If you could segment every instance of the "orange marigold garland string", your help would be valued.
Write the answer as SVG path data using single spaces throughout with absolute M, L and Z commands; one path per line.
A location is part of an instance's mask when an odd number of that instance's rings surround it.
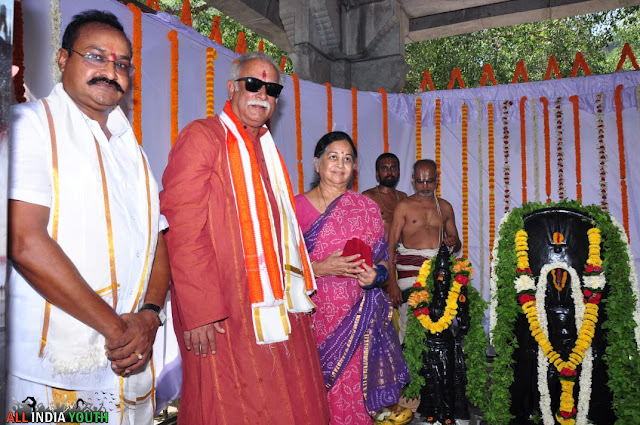
M 464 103 L 462 106 L 462 209 L 463 207 L 462 216 L 463 253 L 463 257 L 468 257 L 469 233 L 469 201 L 468 178 L 469 173 L 468 162 L 468 106 Z
M 521 75 L 524 82 L 530 82 L 527 72 L 524 60 L 520 60 L 517 64 L 516 67 L 512 81 L 512 85 L 513 84 L 517 83 Z
M 597 144 L 599 167 L 599 183 L 601 199 L 601 206 L 603 210 L 608 211 L 607 188 L 608 190 L 606 177 L 607 173 L 606 170 L 607 160 L 604 130 L 603 96 L 603 92 L 596 95 L 596 102 L 597 137 L 598 141 Z
M 176 30 L 171 30 L 168 34 L 168 38 L 171 43 L 171 66 L 170 89 L 171 106 L 170 125 L 171 130 L 170 135 L 171 146 L 173 147 L 178 135 L 178 125 L 179 79 L 179 45 L 178 34 Z
M 297 160 L 298 182 L 298 193 L 304 193 L 304 180 L 302 147 L 301 112 L 301 103 L 299 77 L 295 74 L 291 74 L 294 90 L 295 115 L 296 125 L 296 144 Z
M 434 91 L 435 89 L 430 72 L 428 69 L 423 72 L 423 77 L 421 83 L 421 91 L 425 93 L 427 86 L 428 85 L 430 91 Z
M 435 162 L 440 170 L 441 158 L 441 99 L 436 99 L 435 112 Z M 439 198 L 441 195 L 441 184 L 439 184 L 436 190 L 436 194 Z
M 572 102 L 573 108 L 574 139 L 576 167 L 576 200 L 582 200 L 581 166 L 581 150 L 580 129 L 579 106 L 579 98 L 577 95 L 573 95 L 568 99 Z
M 356 149 L 358 145 L 357 143 L 358 137 L 357 114 L 358 110 L 357 101 L 357 91 L 355 87 L 351 87 L 352 109 L 352 139 Z M 354 179 L 353 186 L 353 190 L 357 192 L 358 190 L 358 178 L 356 173 Z
M 387 92 L 383 89 L 379 87 L 378 91 L 381 95 L 382 113 L 383 123 L 382 121 L 383 130 L 382 128 L 383 138 L 383 152 L 388 154 L 389 150 L 389 146 L 388 123 L 388 111 Z
M 570 77 L 576 77 L 577 75 L 578 69 L 582 68 L 583 72 L 585 76 L 591 76 L 592 74 L 587 63 L 586 62 L 582 52 L 578 51 L 576 54 L 574 63 Z
M 287 60 L 287 57 L 285 56 L 283 56 L 280 61 L 279 68 L 280 68 L 280 72 L 282 73 L 284 72 Z
M 527 98 L 526 96 L 523 96 L 520 101 L 519 105 L 520 119 L 520 128 L 521 150 L 521 168 L 522 190 L 522 203 L 527 203 L 527 172 L 526 149 L 526 118 L 525 109 Z
M 184 24 L 190 26 L 192 26 L 192 17 L 191 13 L 190 0 L 183 0 L 183 4 L 181 12 L 180 21 Z
M 147 0 L 146 5 L 150 8 L 154 9 L 156 11 L 160 11 L 159 2 L 159 0 Z
M 556 79 L 560 79 L 562 78 L 557 61 L 554 55 L 551 55 L 548 62 L 548 65 L 544 79 L 549 80 L 553 71 L 554 74 Z
M 545 187 L 547 198 L 547 203 L 551 203 L 551 186 L 550 143 L 549 115 L 549 103 L 546 97 L 541 97 L 540 101 L 543 105 L 543 116 L 545 151 Z
M 504 211 L 505 213 L 509 212 L 511 200 L 510 181 L 510 135 L 508 126 L 509 116 L 509 108 L 513 105 L 513 101 L 504 101 L 502 105 L 502 113 L 503 137 L 503 157 L 504 161 L 503 172 L 504 196 Z
M 620 71 L 625 62 L 627 57 L 629 58 L 632 65 L 634 69 L 639 70 L 640 68 L 637 62 L 633 52 L 629 43 L 625 43 L 621 53 L 621 57 L 616 67 L 615 73 L 616 72 Z
M 133 55 L 132 62 L 134 67 L 133 78 L 133 121 L 132 126 L 134 134 L 139 145 L 143 145 L 142 136 L 142 121 L 141 92 L 142 87 L 141 74 L 141 58 L 142 36 L 141 9 L 131 3 L 127 5 L 133 15 L 133 30 L 132 45 Z
M 222 36 L 220 28 L 220 16 L 214 16 L 212 22 L 212 26 L 209 38 L 210 39 L 216 42 L 217 44 L 222 45 Z
M 495 212 L 495 150 L 494 143 L 495 145 L 494 130 L 494 108 L 493 103 L 489 102 L 488 105 L 488 158 L 489 188 L 489 247 L 491 251 L 494 244 L 496 219 Z
M 330 83 L 324 83 L 327 89 L 327 132 L 331 132 L 333 127 L 333 112 L 332 91 L 332 87 Z
M 628 239 L 630 235 L 629 226 L 628 193 L 626 179 L 626 166 L 624 141 L 623 120 L 622 113 L 623 107 L 621 94 L 623 87 L 622 83 L 616 87 L 615 92 L 616 123 L 617 127 L 619 162 L 619 169 L 621 184 L 622 210 L 623 223 Z
M 262 40 L 260 40 L 258 46 L 258 51 L 263 52 L 264 52 L 264 41 Z
M 13 42 L 13 51 L 12 64 L 18 67 L 18 72 L 13 78 L 13 83 L 15 100 L 19 103 L 26 102 L 24 83 L 24 72 L 25 68 L 24 63 L 24 45 L 23 41 L 24 35 L 24 27 L 22 5 L 22 1 L 16 1 L 14 4 L 14 19 Z
M 557 168 L 558 194 L 559 200 L 564 200 L 566 196 L 566 193 L 564 185 L 564 164 L 563 133 L 563 116 L 562 105 L 563 97 L 557 97 L 555 103 L 556 134 L 556 148 Z
M 461 71 L 459 67 L 456 67 L 452 72 L 452 74 L 447 87 L 447 91 L 453 89 L 453 87 L 456 81 L 457 81 L 460 86 L 463 90 L 466 86 L 462 77 Z
M 481 87 L 485 87 L 487 79 L 489 79 L 493 86 L 499 85 L 498 84 L 495 78 L 494 72 L 492 67 L 489 63 L 485 63 L 483 66 L 483 70 L 481 79 L 480 84 Z
M 416 161 L 422 159 L 422 100 L 419 96 L 416 99 L 415 126 L 416 140 Z
M 215 102 L 214 101 L 214 81 L 215 75 L 214 62 L 217 58 L 217 53 L 216 49 L 212 47 L 208 47 L 206 50 L 206 58 L 207 56 L 206 65 L 206 117 L 213 117 L 214 115 Z
M 238 33 L 238 37 L 237 42 L 235 49 L 235 52 L 242 55 L 246 54 L 247 50 L 247 48 L 245 38 L 245 33 L 241 31 L 241 32 Z

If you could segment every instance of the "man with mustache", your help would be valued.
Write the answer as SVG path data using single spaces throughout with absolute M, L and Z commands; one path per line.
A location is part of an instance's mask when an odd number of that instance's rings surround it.
M 407 194 L 401 191 L 395 189 L 399 181 L 400 173 L 400 167 L 399 160 L 395 154 L 391 153 L 382 153 L 376 160 L 376 179 L 379 185 L 373 188 L 364 191 L 362 194 L 368 197 L 379 205 L 387 239 L 389 235 L 389 229 L 393 220 L 394 209 L 401 200 L 407 198 Z
M 281 89 L 279 68 L 264 53 L 254 52 L 241 57 L 234 63 L 228 83 L 228 99 L 221 113 L 214 117 L 192 122 L 181 131 L 171 152 L 163 178 L 160 207 L 171 227 L 166 234 L 172 273 L 171 293 L 174 322 L 183 364 L 183 382 L 177 423 L 184 425 L 248 424 L 265 423 L 312 425 L 327 424 L 329 419 L 326 394 L 310 318 L 313 305 L 308 296 L 316 289 L 311 266 L 294 210 L 293 195 L 287 172 L 266 123 L 273 114 Z
M 112 13 L 90 10 L 74 16 L 65 31 L 57 59 L 62 77 L 49 96 L 37 102 L 24 103 L 13 107 L 10 149 L 9 218 L 9 254 L 12 264 L 9 279 L 8 403 L 30 396 L 46 405 L 50 401 L 71 405 L 80 399 L 97 407 L 118 399 L 117 408 L 107 412 L 110 424 L 153 424 L 153 374 L 150 362 L 152 347 L 158 327 L 164 323 L 164 305 L 169 283 L 168 255 L 162 232 L 167 222 L 159 213 L 158 189 L 145 155 L 136 140 L 128 120 L 118 105 L 130 85 L 132 46 L 117 18 Z
M 434 257 L 438 252 L 439 247 L 443 244 L 448 247 L 450 252 L 456 252 L 460 250 L 461 246 L 455 223 L 455 218 L 451 203 L 435 195 L 438 183 L 438 173 L 435 161 L 427 159 L 417 161 L 413 167 L 412 181 L 414 186 L 415 194 L 399 202 L 394 212 L 394 217 L 389 233 L 390 270 L 387 290 L 396 306 L 399 306 L 399 339 L 403 341 L 406 328 L 408 305 L 403 297 L 402 292 L 408 289 L 415 283 L 419 268 L 425 260 Z M 396 268 L 399 274 L 396 279 Z

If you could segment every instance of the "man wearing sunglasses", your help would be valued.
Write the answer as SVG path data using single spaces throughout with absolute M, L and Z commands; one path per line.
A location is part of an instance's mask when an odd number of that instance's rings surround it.
M 162 311 L 169 283 L 168 255 L 161 230 L 166 227 L 166 220 L 160 217 L 157 185 L 126 117 L 118 105 L 130 85 L 131 44 L 117 18 L 110 13 L 90 9 L 75 16 L 66 28 L 58 54 L 58 64 L 62 74 L 61 82 L 55 85 L 50 95 L 40 101 L 20 104 L 12 109 L 12 137 L 10 145 L 9 224 L 9 253 L 12 263 L 9 280 L 9 343 L 8 410 L 30 397 L 46 407 L 51 400 L 73 409 L 80 400 L 92 410 L 105 408 L 110 424 L 153 424 L 153 371 L 149 361 L 157 330 L 164 320 Z
M 268 56 L 257 52 L 240 57 L 233 66 L 227 86 L 229 99 L 220 115 L 192 122 L 181 132 L 171 152 L 163 178 L 161 209 L 171 227 L 166 235 L 172 272 L 172 295 L 175 327 L 183 364 L 183 381 L 178 420 L 180 424 L 198 425 L 271 423 L 309 425 L 326 425 L 329 421 L 325 389 L 309 315 L 313 305 L 308 297 L 316 287 L 292 202 L 293 195 L 287 172 L 266 123 L 273 114 L 282 88 L 278 67 Z

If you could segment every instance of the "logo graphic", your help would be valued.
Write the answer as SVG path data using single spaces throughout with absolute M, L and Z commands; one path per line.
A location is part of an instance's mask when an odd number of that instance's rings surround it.
M 14 399 L 12 409 L 8 414 L 5 423 L 108 423 L 108 417 L 109 413 L 102 403 L 99 407 L 95 406 L 92 402 L 79 399 L 74 403 L 51 403 L 46 407 L 42 402 L 38 403 L 35 397 L 28 396 L 21 403 Z

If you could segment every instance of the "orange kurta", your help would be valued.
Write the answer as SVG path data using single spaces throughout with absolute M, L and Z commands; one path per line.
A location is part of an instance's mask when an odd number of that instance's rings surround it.
M 290 314 L 292 331 L 288 341 L 267 345 L 257 345 L 254 334 L 241 239 L 225 144 L 225 134 L 218 116 L 189 124 L 180 134 L 169 156 L 169 162 L 163 176 L 164 189 L 161 193 L 161 211 L 169 221 L 169 229 L 165 236 L 168 245 L 172 274 L 171 290 L 175 329 L 179 341 L 183 364 L 183 381 L 179 409 L 179 425 L 276 424 L 325 425 L 329 419 L 325 390 L 309 314 Z M 226 334 L 217 334 L 216 354 L 203 358 L 185 350 L 182 332 L 222 319 Z M 269 178 L 261 165 L 260 170 L 263 179 Z M 256 149 L 259 160 L 263 157 L 261 149 Z M 260 146 L 256 138 L 253 145 Z

